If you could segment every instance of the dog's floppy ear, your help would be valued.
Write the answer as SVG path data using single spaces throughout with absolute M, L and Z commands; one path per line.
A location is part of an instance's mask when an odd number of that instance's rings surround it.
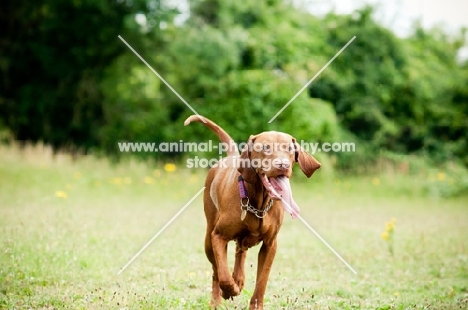
M 295 149 L 295 160 L 299 165 L 300 168 L 303 172 L 308 178 L 311 177 L 314 172 L 321 167 L 321 164 L 311 155 L 306 152 L 296 141 L 293 137 L 293 141 Z
M 257 136 L 255 136 L 251 135 L 247 143 L 244 147 L 242 151 L 239 159 L 237 163 L 237 169 L 240 173 L 245 181 L 249 183 L 255 183 L 256 181 L 257 176 L 251 162 L 251 151 L 253 147 L 253 144 Z

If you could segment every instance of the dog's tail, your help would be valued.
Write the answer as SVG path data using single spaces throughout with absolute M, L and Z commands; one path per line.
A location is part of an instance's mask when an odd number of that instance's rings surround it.
M 197 122 L 201 123 L 207 127 L 217 135 L 220 140 L 223 144 L 223 149 L 226 150 L 227 156 L 239 156 L 239 152 L 237 146 L 232 138 L 218 125 L 212 121 L 200 115 L 192 115 L 185 120 L 184 125 L 185 126 L 189 125 L 192 122 Z

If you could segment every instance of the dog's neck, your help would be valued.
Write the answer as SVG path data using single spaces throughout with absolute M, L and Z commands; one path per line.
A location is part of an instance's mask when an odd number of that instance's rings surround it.
M 251 183 L 245 182 L 245 186 L 252 206 L 260 210 L 261 210 L 265 209 L 270 199 L 268 191 L 265 188 L 262 183 L 259 179 L 259 176 L 257 176 L 257 180 L 255 183 Z
M 253 183 L 249 182 L 243 178 L 242 174 L 238 172 L 236 179 L 238 189 L 241 200 L 249 198 L 248 199 L 252 207 L 253 207 L 259 210 L 264 210 L 267 208 L 269 208 L 268 205 L 271 199 L 268 192 L 263 185 L 258 174 L 255 174 L 256 177 Z

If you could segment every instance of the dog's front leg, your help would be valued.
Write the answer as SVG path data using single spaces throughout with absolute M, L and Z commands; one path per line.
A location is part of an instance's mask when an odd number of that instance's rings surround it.
M 236 248 L 235 263 L 234 265 L 233 278 L 235 282 L 238 286 L 241 292 L 244 286 L 245 277 L 244 264 L 245 266 L 246 251 L 242 250 L 237 243 Z
M 229 270 L 227 263 L 227 245 L 229 240 L 227 240 L 217 233 L 213 231 L 212 236 L 212 243 L 218 271 L 218 277 L 219 285 L 222 291 L 222 297 L 225 299 L 235 296 L 239 295 L 240 291 L 238 286 L 230 275 Z
M 258 259 L 257 276 L 255 290 L 250 302 L 250 309 L 263 310 L 263 301 L 269 276 L 277 248 L 277 242 L 276 237 L 270 244 L 263 242 L 263 243 L 258 255 Z

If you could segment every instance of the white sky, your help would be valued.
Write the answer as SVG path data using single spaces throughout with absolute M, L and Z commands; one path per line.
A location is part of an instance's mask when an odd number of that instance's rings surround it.
M 365 3 L 378 4 L 377 18 L 386 26 L 390 27 L 399 35 L 406 35 L 411 27 L 414 20 L 420 19 L 424 28 L 436 25 L 441 25 L 448 31 L 452 32 L 464 26 L 468 28 L 468 0 L 371 0 L 297 0 L 300 2 L 307 4 L 312 11 L 320 10 L 316 13 L 326 13 L 334 8 L 336 13 L 350 13 L 356 9 L 362 7 Z
M 367 0 L 292 0 L 296 3 L 301 3 L 307 7 L 312 14 L 324 14 L 333 10 L 337 13 L 342 14 L 347 14 L 351 13 L 356 9 L 363 7 L 366 4 L 372 4 L 377 5 L 376 18 L 381 24 L 392 29 L 398 35 L 403 37 L 409 34 L 415 21 L 419 20 L 424 28 L 429 28 L 435 26 L 440 26 L 449 33 L 459 33 L 459 29 L 463 27 L 468 28 L 468 0 Z M 458 57 L 460 61 L 468 59 L 468 44 L 459 50 Z

